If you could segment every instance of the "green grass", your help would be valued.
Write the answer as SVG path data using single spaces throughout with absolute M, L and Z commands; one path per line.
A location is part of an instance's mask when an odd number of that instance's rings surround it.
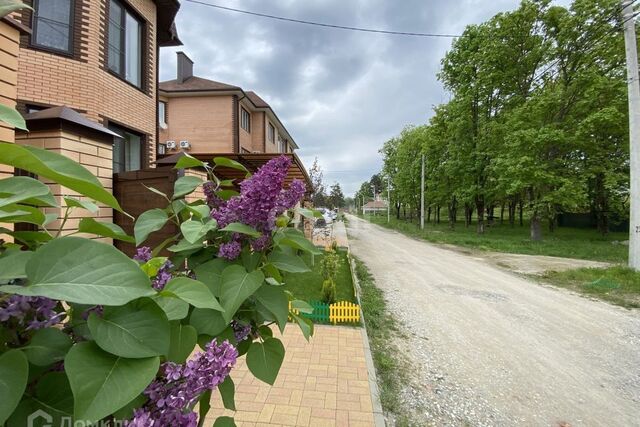
M 575 291 L 602 299 L 627 308 L 640 308 L 640 273 L 625 267 L 619 266 L 605 268 L 583 268 L 561 272 L 548 272 L 541 278 L 545 281 L 556 286 L 564 287 Z
M 320 268 L 320 261 L 323 255 L 313 257 L 306 253 L 303 257 L 305 262 L 311 267 L 312 271 L 305 273 L 284 273 L 285 289 L 293 293 L 296 298 L 306 301 L 316 300 L 321 301 L 322 295 L 321 291 L 323 279 Z M 343 301 L 356 302 L 351 274 L 346 250 L 339 248 L 337 252 L 340 257 L 341 262 L 336 279 L 336 295 L 337 301 Z
M 388 225 L 386 215 L 373 216 L 368 214 L 365 219 L 385 227 L 391 228 L 413 237 L 422 238 L 431 242 L 449 244 L 481 250 L 536 255 L 543 255 L 613 262 L 618 263 L 625 263 L 628 255 L 628 246 L 620 243 L 628 238 L 628 233 L 612 232 L 604 237 L 595 230 L 559 227 L 552 233 L 545 228 L 543 232 L 543 240 L 539 242 L 532 242 L 529 237 L 529 228 L 527 223 L 523 226 L 496 225 L 487 228 L 484 235 L 477 234 L 475 222 L 466 228 L 463 221 L 458 221 L 453 231 L 449 229 L 448 223 L 444 220 L 441 224 L 425 223 L 425 230 L 420 230 L 418 221 L 398 220 L 393 216 Z
M 375 366 L 381 402 L 384 411 L 393 414 L 397 426 L 403 426 L 410 425 L 410 416 L 408 408 L 404 408 L 400 397 L 403 386 L 407 384 L 409 379 L 409 365 L 405 358 L 394 343 L 394 338 L 402 336 L 396 320 L 387 310 L 386 303 L 382 291 L 375 285 L 374 281 L 365 264 L 355 257 L 356 273 L 361 289 L 361 306 Z

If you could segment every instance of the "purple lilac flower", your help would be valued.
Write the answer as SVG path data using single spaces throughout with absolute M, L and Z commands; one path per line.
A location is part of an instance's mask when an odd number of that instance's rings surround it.
M 13 295 L 0 303 L 0 322 L 7 322 L 13 319 L 17 320 L 19 326 L 26 326 L 26 330 L 32 330 L 50 327 L 59 323 L 67 316 L 65 312 L 56 313 L 55 309 L 58 303 L 57 301 L 44 297 L 33 297 L 27 296 Z
M 239 343 L 247 338 L 251 332 L 251 324 L 244 324 L 237 321 L 233 320 L 231 324 L 234 334 L 236 341 Z
M 240 255 L 242 247 L 240 242 L 236 240 L 229 241 L 231 242 L 221 244 L 219 250 L 218 255 L 220 258 L 224 258 L 230 260 L 234 260 Z
M 173 276 L 169 270 L 175 266 L 170 262 L 172 261 L 167 260 L 158 271 L 156 276 L 152 283 L 153 288 L 157 290 L 162 290 L 169 280 L 171 280 Z
M 142 247 L 137 248 L 136 253 L 133 257 L 134 260 L 145 263 L 149 261 L 152 257 L 151 247 L 144 246 Z
M 298 180 L 286 191 L 282 189 L 292 160 L 286 156 L 281 156 L 271 160 L 263 166 L 251 177 L 240 184 L 240 194 L 223 203 L 217 208 L 212 210 L 211 216 L 217 220 L 220 227 L 224 227 L 233 222 L 240 222 L 250 226 L 264 233 L 270 232 L 275 226 L 276 217 L 296 204 L 304 194 L 304 184 Z
M 252 241 L 251 246 L 254 251 L 259 252 L 264 251 L 271 243 L 271 238 L 270 234 L 263 234 L 262 236 Z
M 212 390 L 225 380 L 236 362 L 238 355 L 237 349 L 226 340 L 219 345 L 214 340 L 205 346 L 205 351 L 197 354 L 184 364 L 179 364 L 168 362 L 162 365 L 162 375 L 148 386 L 144 393 L 149 399 L 145 406 L 136 410 L 133 419 L 124 424 L 129 427 L 172 426 L 185 427 L 195 427 L 197 423 L 197 415 L 189 409 L 206 390 Z
M 219 207 L 223 201 L 222 199 L 218 197 L 215 193 L 215 187 L 212 182 L 208 181 L 203 184 L 203 191 L 205 195 L 207 205 L 213 209 Z

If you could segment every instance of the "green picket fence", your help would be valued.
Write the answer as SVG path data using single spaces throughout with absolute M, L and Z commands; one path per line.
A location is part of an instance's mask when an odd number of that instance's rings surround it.
M 309 314 L 304 313 L 301 315 L 311 320 L 315 323 L 330 323 L 330 305 L 320 301 L 310 301 L 309 303 L 313 308 L 313 312 Z

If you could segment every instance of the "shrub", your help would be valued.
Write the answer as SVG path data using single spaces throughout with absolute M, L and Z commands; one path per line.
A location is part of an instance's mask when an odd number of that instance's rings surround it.
M 273 385 L 284 358 L 285 347 L 267 326 L 276 324 L 282 331 L 289 317 L 297 323 L 307 339 L 313 332 L 312 322 L 289 310 L 289 302 L 299 312 L 311 312 L 311 307 L 283 290 L 281 271 L 308 271 L 298 252 L 320 253 L 300 232 L 276 217 L 292 209 L 304 194 L 304 183 L 295 180 L 286 191 L 283 186 L 290 160 L 285 156 L 272 160 L 251 176 L 240 163 L 216 157 L 211 165 L 185 155 L 175 167 L 206 169 L 208 182 L 190 175 L 177 179 L 172 195 L 162 194 L 168 206 L 143 212 L 136 220 L 132 237 L 115 224 L 99 222 L 88 216 L 79 223 L 79 232 L 134 243 L 139 247 L 133 260 L 111 245 L 80 236 L 61 236 L 62 224 L 54 231 L 49 225 L 53 219 L 42 211 L 59 206 L 46 184 L 25 175 L 0 179 L 0 220 L 4 223 L 37 225 L 39 231 L 0 230 L 13 240 L 0 242 L 0 425 L 27 425 L 27 417 L 41 409 L 53 417 L 53 426 L 70 422 L 84 424 L 121 421 L 130 426 L 160 425 L 195 426 L 204 420 L 213 389 L 219 389 L 225 408 L 234 409 L 234 386 L 229 374 L 239 357 L 246 355 L 247 368 L 259 379 Z M 0 163 L 21 169 L 76 192 L 85 199 L 63 198 L 65 213 L 75 210 L 97 211 L 97 202 L 122 212 L 117 201 L 90 172 L 66 157 L 32 147 L 0 142 Z M 236 168 L 248 174 L 236 194 L 214 175 L 217 166 Z M 182 231 L 156 248 L 142 246 L 149 236 L 171 222 Z M 208 199 L 188 202 L 184 198 L 203 184 Z M 234 425 L 232 419 L 224 418 L 225 425 Z M 200 349 L 188 360 L 198 345 Z M 199 402 L 200 412 L 193 412 Z
M 322 301 L 328 304 L 332 304 L 336 302 L 336 296 L 337 290 L 335 281 L 331 279 L 327 279 L 323 281 L 322 288 Z

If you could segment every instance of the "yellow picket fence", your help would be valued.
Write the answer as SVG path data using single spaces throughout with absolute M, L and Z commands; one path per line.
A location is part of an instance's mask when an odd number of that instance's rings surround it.
M 345 301 L 341 301 L 330 305 L 330 321 L 334 323 L 343 323 L 347 322 L 351 323 L 360 322 L 360 306 L 356 304 L 349 302 Z

